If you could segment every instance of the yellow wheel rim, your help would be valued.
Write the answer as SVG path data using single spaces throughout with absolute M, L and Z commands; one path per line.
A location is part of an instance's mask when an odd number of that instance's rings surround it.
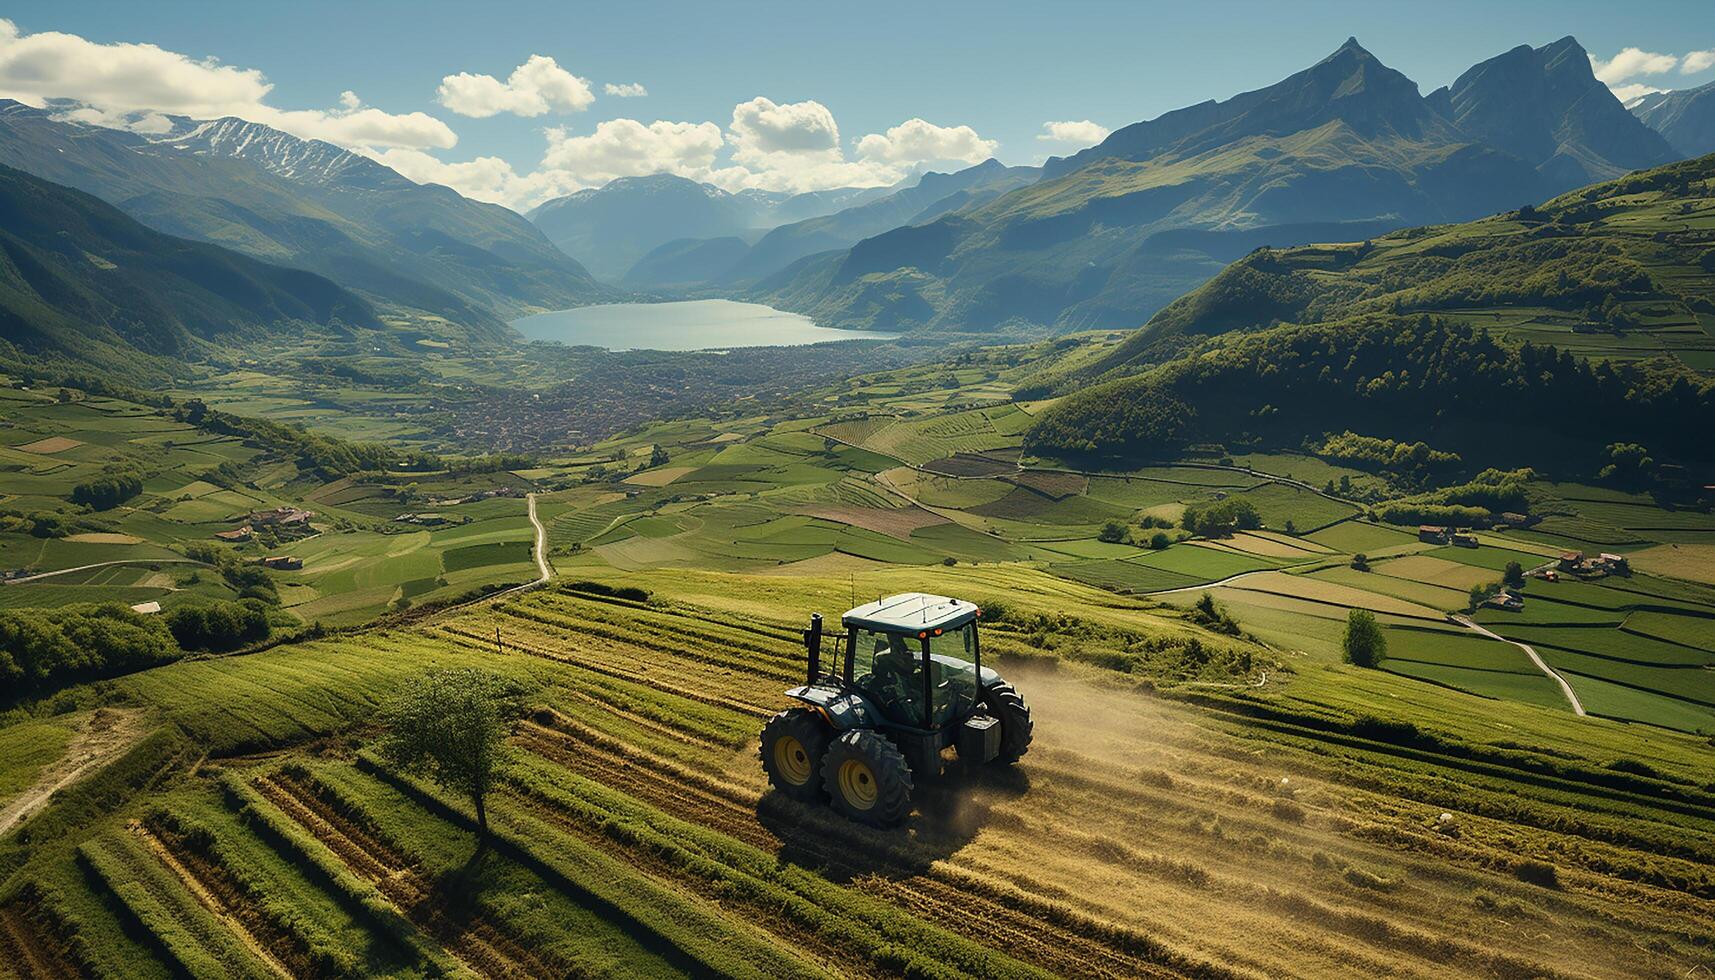
M 777 770 L 783 779 L 793 785 L 802 785 L 808 782 L 812 774 L 811 761 L 806 750 L 799 740 L 791 736 L 783 736 L 775 743 L 774 758 Z
M 859 760 L 851 759 L 842 763 L 838 776 L 841 793 L 846 802 L 854 808 L 860 810 L 867 810 L 873 807 L 877 799 L 878 792 L 877 783 L 873 773 L 867 765 Z

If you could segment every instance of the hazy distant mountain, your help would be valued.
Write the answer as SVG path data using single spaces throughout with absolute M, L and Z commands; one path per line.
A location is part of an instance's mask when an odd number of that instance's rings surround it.
M 1359 238 L 1405 224 L 1469 218 L 1547 196 L 1544 179 L 1530 163 L 1467 135 L 1427 104 L 1411 80 L 1384 65 L 1352 39 L 1326 59 L 1274 85 L 1218 103 L 1208 102 L 1121 129 L 1093 148 L 1046 163 L 1042 180 L 976 207 L 865 239 L 842 254 L 812 256 L 757 287 L 756 296 L 842 325 L 987 330 L 1011 323 L 1036 327 L 1131 326 L 1220 269 L 1228 251 L 1222 238 L 1200 240 L 1179 234 L 1186 229 L 1241 234 L 1260 244 L 1289 245 L 1340 226 Z
M 1470 68 L 1450 86 L 1433 92 L 1426 101 L 1464 131 L 1532 164 L 1550 181 L 1550 191 L 1564 190 L 1672 161 L 1680 156 L 1660 135 L 1634 117 L 1593 74 L 1587 52 L 1570 36 L 1538 49 L 1522 45 Z
M 505 329 L 500 317 L 525 310 L 573 306 L 613 295 L 520 216 L 506 208 L 470 201 L 445 186 L 416 184 L 374 161 L 323 142 L 303 140 L 258 124 L 232 119 L 199 122 L 178 118 L 167 135 L 146 135 L 56 120 L 55 113 L 0 99 L 0 162 L 99 196 L 159 231 L 223 245 L 264 260 L 309 269 L 379 300 L 432 313 L 496 336 Z
M 199 341 L 233 344 L 253 337 L 258 331 L 302 333 L 319 328 L 334 333 L 381 327 L 367 302 L 315 273 L 265 263 L 214 245 L 173 237 L 151 230 L 100 199 L 0 165 L 0 346 L 39 356 L 67 355 L 80 361 L 138 376 L 137 353 L 173 359 L 194 353 Z
M 1715 152 L 1715 81 L 1693 89 L 1650 94 L 1631 104 L 1630 109 L 1633 115 L 1665 138 L 1680 155 L 1697 156 Z
M 603 186 L 579 191 L 544 203 L 526 215 L 549 240 L 604 280 L 615 281 L 643 255 L 665 242 L 685 238 L 709 238 L 758 233 L 755 221 L 771 206 L 768 202 L 738 195 L 679 176 L 660 174 L 648 176 L 619 178 Z
M 840 189 L 802 194 L 748 190 L 732 193 L 673 174 L 618 178 L 598 188 L 587 189 L 546 202 L 528 213 L 528 218 L 556 245 L 604 280 L 617 281 L 643 256 L 659 246 L 682 239 L 736 237 L 752 239 L 778 224 L 824 214 L 888 193 L 888 188 Z
M 1038 167 L 1007 167 L 994 159 L 951 174 L 928 172 L 910 186 L 836 212 L 776 227 L 750 247 L 734 254 L 730 238 L 705 248 L 693 248 L 682 240 L 667 243 L 640 259 L 625 276 L 625 284 L 639 288 L 663 288 L 697 283 L 732 284 L 757 280 L 773 274 L 799 259 L 818 252 L 847 248 L 863 239 L 898 226 L 930 220 L 1035 181 L 1041 175 Z M 724 268 L 714 261 L 716 255 L 732 255 Z M 693 266 L 703 272 L 702 277 L 692 277 Z

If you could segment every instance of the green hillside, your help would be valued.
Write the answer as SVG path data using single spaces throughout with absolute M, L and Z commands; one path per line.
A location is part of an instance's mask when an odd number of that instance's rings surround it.
M 333 335 L 382 326 L 366 302 L 317 274 L 264 263 L 216 246 L 189 241 L 154 232 L 97 198 L 0 165 L 0 320 L 6 327 L 1 348 L 36 356 L 57 355 L 116 369 L 138 353 L 160 358 L 183 358 L 210 341 L 229 345 L 264 333 L 298 335 L 314 330 Z
M 1547 344 L 1582 355 L 1615 361 L 1670 357 L 1693 371 L 1715 370 L 1715 263 L 1710 260 L 1715 225 L 1715 155 L 1674 164 L 1574 191 L 1540 205 L 1462 224 L 1412 228 L 1357 242 L 1257 251 L 1165 309 L 1105 357 L 1081 369 L 1081 379 L 1134 371 L 1158 362 L 1204 335 L 1265 328 L 1276 323 L 1331 323 L 1352 317 L 1422 314 L 1484 330 L 1511 343 Z
M 459 335 L 491 340 L 505 334 L 503 314 L 580 305 L 613 295 L 519 215 L 499 206 L 474 202 L 443 186 L 418 184 L 371 160 L 320 141 L 302 140 L 266 126 L 232 118 L 201 122 L 174 117 L 172 132 L 154 136 L 63 121 L 50 112 L 0 99 L 0 162 L 100 197 L 157 231 L 220 245 L 261 260 L 314 271 L 383 305 L 453 322 Z

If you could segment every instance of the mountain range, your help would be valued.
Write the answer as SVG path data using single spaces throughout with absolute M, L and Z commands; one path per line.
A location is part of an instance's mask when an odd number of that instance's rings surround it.
M 1008 167 L 993 159 L 954 173 L 927 172 L 912 184 L 895 189 L 881 189 L 883 195 L 826 215 L 776 226 L 752 244 L 736 236 L 711 239 L 679 239 L 665 244 L 639 259 L 626 274 L 624 284 L 638 288 L 685 288 L 689 286 L 734 286 L 763 279 L 814 253 L 850 247 L 863 239 L 902 225 L 918 224 L 982 202 L 1038 180 L 1041 170 L 1033 167 Z
M 1648 94 L 1634 101 L 1629 107 L 1633 114 L 1664 137 L 1681 156 L 1694 156 L 1715 152 L 1715 81 L 1692 89 Z
M 158 233 L 222 247 L 268 264 L 326 277 L 300 281 L 344 288 L 326 305 L 267 300 L 237 313 L 157 317 L 165 333 L 139 330 L 146 317 L 125 318 L 110 282 L 83 284 L 112 304 L 107 310 L 70 290 L 36 289 L 21 309 L 38 310 L 37 341 L 48 324 L 79 323 L 80 335 L 168 355 L 223 323 L 382 324 L 480 343 L 514 339 L 504 320 L 521 313 L 652 295 L 729 295 L 810 314 L 826 325 L 937 333 L 1035 333 L 1138 324 L 1256 248 L 1370 239 L 1407 225 L 1467 220 L 1715 146 L 1715 86 L 1644 97 L 1626 109 L 1592 73 L 1588 54 L 1570 37 L 1539 47 L 1519 46 L 1473 67 L 1430 96 L 1350 38 L 1326 59 L 1271 86 L 1178 110 L 1116 130 L 1097 145 L 1037 167 L 1006 167 L 994 159 L 953 173 L 925 173 L 894 187 L 846 188 L 803 194 L 749 190 L 733 193 L 669 174 L 624 179 L 548 202 L 528 215 L 466 199 L 445 186 L 418 184 L 365 156 L 242 120 L 170 118 L 166 132 L 142 133 L 71 122 L 61 105 L 36 108 L 0 99 L 0 163 L 99 198 Z M 102 267 L 60 263 L 57 273 L 71 282 Z M 283 289 L 293 283 L 247 270 Z M 48 247 L 26 240 L 14 252 Z
M 541 204 L 526 215 L 551 242 L 605 281 L 619 281 L 642 256 L 665 244 L 682 239 L 716 239 L 732 237 L 754 240 L 776 225 L 812 218 L 856 206 L 889 193 L 890 188 L 847 188 L 799 194 L 746 190 L 736 193 L 671 174 L 619 178 L 597 188 L 585 189 Z
M 339 335 L 382 326 L 368 302 L 318 274 L 259 261 L 218 246 L 170 236 L 148 228 L 97 197 L 0 165 L 0 348 L 41 358 L 63 358 L 121 372 L 133 381 L 161 362 L 191 355 L 202 341 L 233 343 L 267 330 L 276 339 L 288 332 Z
M 479 338 L 506 337 L 505 316 L 599 301 L 614 296 L 513 210 L 469 200 L 445 186 L 416 184 L 373 160 L 320 141 L 303 140 L 263 125 L 230 118 L 202 122 L 173 117 L 168 133 L 144 134 L 66 121 L 61 113 L 0 99 L 0 162 L 100 197 L 157 231 L 221 245 L 258 259 L 314 271 L 379 303 L 448 320 Z
M 751 297 L 841 326 L 983 332 L 1005 327 L 1060 330 L 1136 324 L 1246 251 L 1331 238 L 1365 238 L 1402 225 L 1472 218 L 1677 156 L 1663 138 L 1626 111 L 1593 75 L 1584 50 L 1569 37 L 1538 49 L 1518 48 L 1475 67 L 1447 89 L 1424 98 L 1414 83 L 1350 39 L 1320 63 L 1265 88 L 1179 110 L 1115 131 L 1093 148 L 1046 162 L 1041 181 L 926 223 L 893 229 L 840 251 L 811 256 L 752 289 Z

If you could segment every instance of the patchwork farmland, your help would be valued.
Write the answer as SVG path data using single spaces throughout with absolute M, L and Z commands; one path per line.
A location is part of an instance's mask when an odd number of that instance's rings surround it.
M 1715 799 L 1703 785 L 1708 748 L 1665 733 L 1644 741 L 1549 708 L 1478 701 L 1382 674 L 1316 664 L 1270 668 L 1261 683 L 1165 685 L 1157 693 L 1073 656 L 1079 644 L 1124 648 L 1123 629 L 1199 636 L 1142 603 L 1030 571 L 1006 579 L 1006 615 L 990 626 L 1001 664 L 1029 695 L 1039 739 L 1015 771 L 949 779 L 930 791 L 904 832 L 873 831 L 768 793 L 754 754 L 756 731 L 802 668 L 792 634 L 809 610 L 839 607 L 851 585 L 701 572 L 620 579 L 650 590 L 681 582 L 681 597 L 630 601 L 563 587 L 436 617 L 414 627 L 290 646 L 231 660 L 182 663 L 118 682 L 154 726 L 118 761 L 0 843 L 5 960 L 12 972 L 317 976 L 333 974 L 636 975 L 1253 975 L 1345 972 L 1629 975 L 1690 969 L 1708 952 Z M 388 690 L 432 664 L 481 664 L 526 686 L 531 707 L 511 732 L 512 757 L 490 807 L 496 845 L 473 859 L 467 805 L 390 769 L 371 751 L 365 718 Z M 1410 687 L 1412 709 L 1384 726 L 1360 708 Z M 1565 937 L 1552 945 L 1517 943 L 1520 923 Z M 918 577 L 888 571 L 860 579 L 866 593 Z M 1044 659 L 1032 623 L 1041 614 L 1060 655 Z M 944 569 L 942 588 L 979 587 L 970 570 Z M 31 782 L 28 764 L 8 763 L 8 786 Z M 1604 765 L 1619 750 L 1642 764 L 1622 772 Z M 1611 941 L 1619 933 L 1647 937 L 1644 949 Z

